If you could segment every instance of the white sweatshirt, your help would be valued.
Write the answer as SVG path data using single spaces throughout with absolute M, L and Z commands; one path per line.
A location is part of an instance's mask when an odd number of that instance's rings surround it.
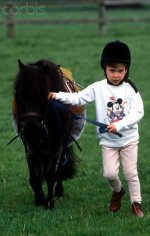
M 100 133 L 97 127 L 98 135 L 100 139 L 100 144 L 105 146 L 112 147 L 119 147 L 124 146 L 128 144 L 133 141 L 138 141 L 139 137 L 138 128 L 138 123 L 141 119 L 143 117 L 144 113 L 143 103 L 139 92 L 136 93 L 132 86 L 129 83 L 125 82 L 118 86 L 109 85 L 106 79 L 92 84 L 85 89 L 77 93 L 70 93 L 60 92 L 56 94 L 56 99 L 62 101 L 63 103 L 75 105 L 84 105 L 91 102 L 95 101 L 96 117 L 97 121 L 106 124 L 114 123 L 118 132 L 120 132 L 123 136 L 121 138 L 114 134 L 106 132 L 107 133 Z

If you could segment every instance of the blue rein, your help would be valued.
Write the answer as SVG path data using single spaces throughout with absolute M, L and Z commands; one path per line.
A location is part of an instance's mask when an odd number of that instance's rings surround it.
M 49 99 L 49 104 L 50 104 L 54 107 L 58 108 L 68 113 L 69 112 L 70 112 L 75 120 L 82 119 L 86 120 L 87 122 L 92 124 L 98 127 L 99 127 L 99 131 L 100 133 L 104 133 L 108 132 L 107 125 L 96 121 L 94 121 L 85 117 L 81 115 L 77 115 L 71 111 L 66 107 L 65 107 L 63 103 L 57 100 L 55 100 L 51 99 L 50 101 Z M 112 133 L 120 137 L 121 138 L 122 136 L 123 135 L 117 132 L 116 133 Z

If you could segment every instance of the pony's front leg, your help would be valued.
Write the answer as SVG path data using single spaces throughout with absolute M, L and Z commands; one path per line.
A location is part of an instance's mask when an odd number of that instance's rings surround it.
M 36 176 L 32 173 L 30 171 L 30 175 L 29 182 L 34 192 L 35 204 L 36 206 L 40 206 L 45 205 L 46 202 L 44 193 L 42 189 L 42 180 Z
M 54 187 L 55 181 L 54 177 L 50 176 L 49 176 L 45 178 L 47 179 L 46 180 L 48 188 L 48 192 L 46 202 L 46 206 L 45 204 L 46 208 L 47 209 L 53 210 L 54 208 Z
M 29 178 L 29 182 L 34 192 L 35 204 L 37 206 L 45 205 L 45 201 L 46 202 L 44 193 L 42 189 L 42 179 L 39 165 L 36 163 L 34 155 L 30 154 L 26 154 L 26 158 L 28 165 L 30 177 Z

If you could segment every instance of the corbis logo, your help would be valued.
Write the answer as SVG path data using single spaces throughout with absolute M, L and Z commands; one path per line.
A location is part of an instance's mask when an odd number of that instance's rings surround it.
M 42 6 L 37 3 L 38 2 L 34 2 L 34 3 L 35 4 L 31 5 L 26 2 L 26 4 L 24 5 L 19 6 L 13 5 L 11 6 L 13 7 L 4 6 L 2 10 L 4 15 L 10 14 L 17 15 L 23 15 L 21 14 L 29 15 L 33 15 L 38 14 L 42 15 L 45 14 L 46 10 L 45 12 L 45 6 Z

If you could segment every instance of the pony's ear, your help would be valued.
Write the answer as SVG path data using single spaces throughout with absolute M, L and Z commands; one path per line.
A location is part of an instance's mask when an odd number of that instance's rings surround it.
M 18 63 L 20 70 L 22 70 L 24 66 L 24 64 L 20 61 L 22 60 L 18 59 Z

